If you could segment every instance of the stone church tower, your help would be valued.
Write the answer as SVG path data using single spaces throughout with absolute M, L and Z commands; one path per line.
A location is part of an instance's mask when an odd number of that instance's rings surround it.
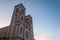
M 33 30 L 32 17 L 29 15 L 25 16 L 25 12 L 26 8 L 21 4 L 23 3 L 19 4 L 15 6 L 12 18 L 10 26 L 9 35 L 8 34 L 9 40 L 34 40 Z
M 2 28 L 0 28 L 0 40 L 34 40 L 34 36 L 33 29 L 32 17 L 29 15 L 26 16 L 25 13 L 26 9 L 23 5 L 22 3 L 17 5 L 14 7 L 14 9 L 11 21 L 10 25 L 6 27 Z

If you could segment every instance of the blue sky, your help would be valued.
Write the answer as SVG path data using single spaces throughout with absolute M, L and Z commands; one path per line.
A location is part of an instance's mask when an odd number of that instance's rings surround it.
M 30 14 L 33 18 L 33 23 L 34 31 L 34 35 L 36 40 L 60 40 L 60 0 L 0 0 L 0 28 L 5 26 L 9 25 L 11 21 L 11 17 L 13 13 L 14 7 L 16 5 L 20 3 L 21 3 L 25 6 L 26 10 L 26 15 Z

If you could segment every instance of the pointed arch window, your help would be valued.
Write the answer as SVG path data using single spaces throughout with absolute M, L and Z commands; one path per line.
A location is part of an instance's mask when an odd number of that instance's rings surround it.
M 23 21 L 23 17 L 21 17 L 22 22 Z
M 29 33 L 30 32 L 26 31 L 26 36 L 27 40 L 29 37 Z
M 22 33 L 22 26 L 20 29 L 20 33 Z
M 22 15 L 24 13 L 24 9 L 21 9 Z

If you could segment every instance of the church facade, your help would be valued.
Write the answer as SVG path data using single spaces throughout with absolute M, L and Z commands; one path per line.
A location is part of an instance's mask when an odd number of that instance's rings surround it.
M 32 20 L 32 19 L 31 15 L 27 15 L 26 17 L 25 13 L 26 9 L 23 5 L 22 3 L 17 5 L 14 7 L 14 9 L 11 21 L 10 25 L 6 27 L 2 28 L 0 28 L 0 40 L 34 40 L 33 25 Z

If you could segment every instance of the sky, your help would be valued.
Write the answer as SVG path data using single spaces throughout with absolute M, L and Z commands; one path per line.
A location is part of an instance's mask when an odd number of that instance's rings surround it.
M 33 22 L 34 34 L 34 38 L 37 40 L 60 40 L 60 0 L 0 0 L 0 28 L 4 27 L 9 25 L 11 21 L 11 17 L 13 13 L 14 7 L 16 5 L 21 3 L 25 6 L 26 10 L 26 15 L 30 15 L 29 14 L 33 17 Z

